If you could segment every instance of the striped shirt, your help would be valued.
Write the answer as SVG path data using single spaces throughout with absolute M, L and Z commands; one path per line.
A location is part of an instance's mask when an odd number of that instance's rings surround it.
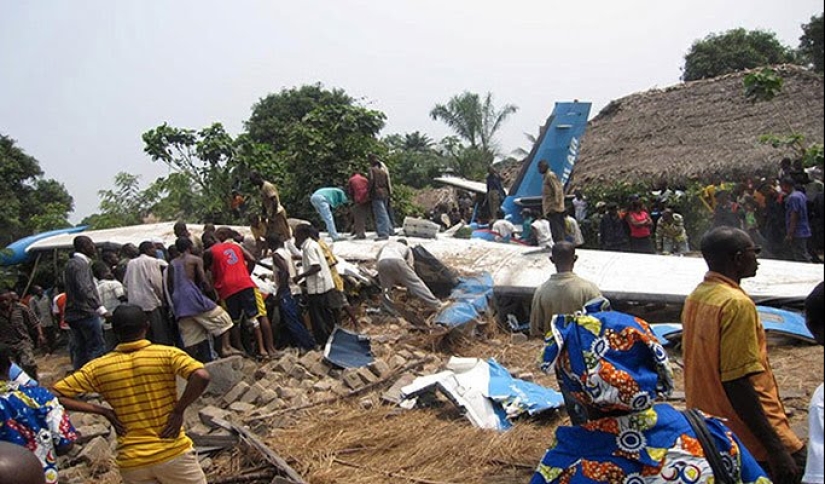
M 118 451 L 117 462 L 120 468 L 135 468 L 159 464 L 180 456 L 192 447 L 192 443 L 182 429 L 176 439 L 163 439 L 159 437 L 177 401 L 176 375 L 188 380 L 192 373 L 205 367 L 181 350 L 173 347 L 152 344 L 147 339 L 119 344 L 112 352 L 88 363 L 83 368 L 55 384 L 53 389 L 63 396 L 72 397 L 86 393 L 99 393 L 114 410 L 117 417 L 126 428 L 126 435 L 118 437 Z

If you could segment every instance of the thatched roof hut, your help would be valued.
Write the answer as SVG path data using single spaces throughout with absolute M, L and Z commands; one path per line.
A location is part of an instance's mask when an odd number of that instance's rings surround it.
M 575 172 L 575 184 L 628 182 L 651 182 L 667 181 L 672 184 L 681 184 L 693 180 L 708 181 L 717 176 L 730 180 L 775 173 L 781 157 L 794 155 L 788 148 L 778 149 L 759 143 L 760 136 L 766 134 L 786 135 L 792 132 L 803 134 L 807 143 L 823 143 L 823 77 L 798 66 L 777 66 L 776 70 L 784 79 L 784 86 L 780 94 L 771 101 L 753 103 L 744 97 L 744 72 L 634 94 L 611 102 L 589 124 Z

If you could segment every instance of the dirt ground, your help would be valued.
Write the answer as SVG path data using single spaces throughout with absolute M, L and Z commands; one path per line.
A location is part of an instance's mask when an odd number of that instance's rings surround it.
M 406 411 L 380 402 L 380 390 L 360 397 L 294 413 L 259 425 L 256 430 L 269 447 L 281 456 L 312 484 L 348 483 L 353 484 L 407 482 L 429 484 L 506 484 L 526 482 L 551 441 L 555 427 L 568 421 L 563 411 L 543 418 L 519 421 L 512 430 L 502 433 L 475 429 L 450 402 L 436 400 L 427 408 Z M 432 338 L 423 337 L 410 325 L 403 326 L 400 344 L 411 345 L 434 355 L 444 364 L 452 356 L 494 358 L 516 375 L 530 373 L 537 383 L 553 388 L 557 386 L 552 376 L 542 374 L 537 368 L 542 346 L 538 340 L 516 343 L 494 324 L 486 324 L 473 339 L 462 338 L 437 345 Z M 781 390 L 787 397 L 784 401 L 794 428 L 800 436 L 805 437 L 808 399 L 823 379 L 823 349 L 819 346 L 782 344 L 770 347 L 770 358 Z M 210 472 L 210 482 L 216 482 L 260 464 L 245 451 L 237 449 L 214 461 L 220 464 Z M 66 354 L 40 358 L 41 380 L 47 386 L 65 374 L 69 364 Z M 362 328 L 376 339 L 390 330 L 387 320 L 372 316 L 373 323 Z M 678 392 L 683 390 L 680 351 L 670 350 Z M 375 349 L 379 356 L 393 349 L 385 345 Z M 675 399 L 674 406 L 683 406 L 683 402 Z

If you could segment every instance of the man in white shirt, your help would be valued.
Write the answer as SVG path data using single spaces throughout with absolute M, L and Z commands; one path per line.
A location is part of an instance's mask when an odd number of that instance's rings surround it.
M 808 416 L 809 422 L 807 457 L 805 471 L 802 482 L 806 484 L 823 484 L 825 480 L 825 450 L 823 446 L 823 428 L 825 424 L 825 413 L 823 409 L 823 387 L 821 383 L 816 390 L 810 403 Z M 825 284 L 821 282 L 811 293 L 805 301 L 806 325 L 819 345 L 825 345 L 825 299 L 823 295 L 823 288 Z
M 336 288 L 330 270 L 323 253 L 315 237 L 316 232 L 310 224 L 303 224 L 296 227 L 294 234 L 296 244 L 302 249 L 302 272 L 293 278 L 293 282 L 298 283 L 305 280 L 308 297 L 308 305 L 314 338 L 318 344 L 325 344 L 338 322 L 336 313 L 333 309 L 334 305 L 333 298 L 337 296 Z
M 492 226 L 492 231 L 498 234 L 496 238 L 497 242 L 509 243 L 515 230 L 515 226 L 510 221 L 505 219 L 505 214 L 500 208 L 497 214 L 497 219 Z
M 104 261 L 95 261 L 92 266 L 93 272 L 102 304 L 110 311 L 113 311 L 120 305 L 127 301 L 126 293 L 122 283 L 116 280 L 109 266 Z M 112 330 L 111 321 L 104 321 L 103 326 L 103 334 L 106 351 L 110 350 L 117 346 L 118 342 Z
M 537 244 L 538 247 L 549 251 L 554 246 L 554 241 L 549 221 L 542 215 L 537 218 L 531 225 L 536 238 Z
M 129 303 L 141 307 L 146 314 L 150 321 L 149 340 L 156 344 L 174 346 L 175 340 L 163 308 L 163 270 L 169 264 L 164 260 L 156 258 L 156 248 L 154 243 L 150 241 L 144 241 L 139 246 L 140 256 L 128 262 L 124 279 Z
M 379 252 L 377 258 L 377 268 L 382 289 L 386 295 L 396 284 L 407 288 L 409 294 L 421 299 L 427 306 L 434 310 L 442 308 L 442 302 L 434 296 L 414 270 L 414 258 L 411 250 L 404 239 L 397 240 L 386 243 Z

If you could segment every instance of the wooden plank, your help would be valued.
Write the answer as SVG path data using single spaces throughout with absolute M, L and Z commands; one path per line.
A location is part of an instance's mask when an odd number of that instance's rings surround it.
M 242 440 L 260 452 L 268 462 L 274 466 L 292 480 L 292 484 L 308 484 L 286 461 L 268 447 L 250 431 L 233 423 L 217 418 L 212 421 L 217 425 L 238 434 Z
M 194 443 L 198 447 L 216 447 L 225 448 L 234 447 L 238 442 L 238 436 L 233 434 L 231 435 L 220 435 L 189 433 L 187 435 Z

